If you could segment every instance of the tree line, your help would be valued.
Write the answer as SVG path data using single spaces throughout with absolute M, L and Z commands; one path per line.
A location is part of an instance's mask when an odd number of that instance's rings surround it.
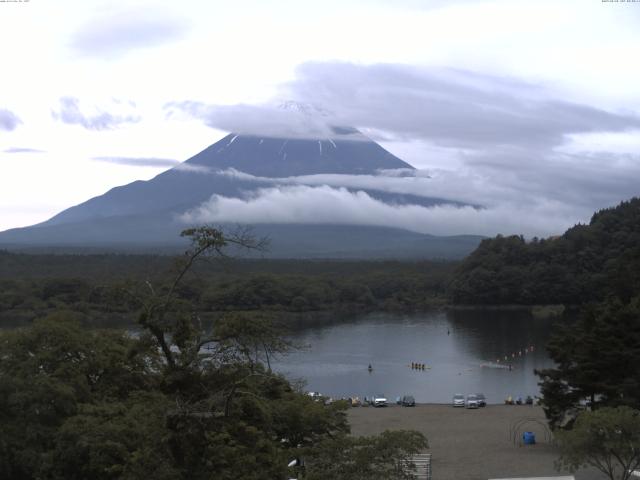
M 528 241 L 521 236 L 500 236 L 482 241 L 478 248 L 457 267 L 448 290 L 452 302 L 458 304 L 520 304 L 524 305 L 549 304 L 579 305 L 615 296 L 626 302 L 639 291 L 640 281 L 640 199 L 634 198 L 615 207 L 596 212 L 588 225 L 575 225 L 562 235 L 545 239 L 534 238 Z
M 206 317 L 229 311 L 253 311 L 296 314 L 365 312 L 376 310 L 397 311 L 420 310 L 442 305 L 446 300 L 446 286 L 454 264 L 443 262 L 386 262 L 286 261 L 240 260 L 233 262 L 233 269 L 225 262 L 203 262 L 192 267 L 175 292 L 177 296 L 191 303 Z M 119 319 L 121 324 L 134 319 L 135 307 L 122 293 L 133 284 L 152 282 L 167 283 L 173 260 L 165 257 L 113 255 L 79 256 L 29 255 L 0 252 L 1 271 L 0 280 L 0 321 L 26 324 L 36 318 L 63 308 L 77 313 L 87 321 L 102 324 Z M 118 274 L 119 265 L 123 270 Z

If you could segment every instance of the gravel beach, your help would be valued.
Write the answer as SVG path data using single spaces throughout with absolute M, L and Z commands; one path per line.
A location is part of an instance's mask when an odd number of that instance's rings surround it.
M 380 433 L 384 430 L 413 429 L 425 434 L 429 442 L 434 480 L 486 480 L 492 478 L 501 478 L 568 475 L 568 473 L 560 473 L 553 467 L 558 453 L 545 436 L 545 418 L 542 409 L 536 406 L 524 406 L 491 405 L 477 409 L 454 408 L 448 405 L 421 404 L 414 407 L 402 407 L 394 405 L 385 408 L 357 407 L 349 410 L 349 419 L 353 435 L 371 435 Z M 522 445 L 521 441 L 514 442 L 510 435 L 513 424 L 528 419 L 520 430 L 519 441 L 523 431 L 535 432 L 536 445 Z M 603 478 L 602 474 L 594 470 L 582 470 L 574 474 L 577 480 L 594 480 Z

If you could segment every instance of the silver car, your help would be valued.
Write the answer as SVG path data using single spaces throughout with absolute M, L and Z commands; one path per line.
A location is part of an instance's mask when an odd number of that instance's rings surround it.
M 466 408 L 471 409 L 475 408 L 477 409 L 478 408 L 480 403 L 478 398 L 475 394 L 471 394 L 467 396 L 466 401 Z
M 465 398 L 463 394 L 454 394 L 453 399 L 453 406 L 456 407 L 464 407 L 465 405 Z

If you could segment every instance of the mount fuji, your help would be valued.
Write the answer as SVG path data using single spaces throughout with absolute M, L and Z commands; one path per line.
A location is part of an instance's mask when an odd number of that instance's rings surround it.
M 186 214 L 214 198 L 247 199 L 267 185 L 275 189 L 292 182 L 316 179 L 316 185 L 325 176 L 371 177 L 390 170 L 396 176 L 413 176 L 415 169 L 353 128 L 333 127 L 331 138 L 280 138 L 230 134 L 184 162 L 147 181 L 137 181 L 116 188 L 63 211 L 46 221 L 37 225 L 0 232 L 0 248 L 45 251 L 169 251 L 184 247 L 184 241 L 179 236 L 180 231 L 194 224 Z M 316 222 L 311 214 L 307 222 L 251 222 L 255 235 L 270 237 L 270 249 L 264 256 L 279 258 L 459 258 L 473 250 L 482 238 L 477 236 L 440 237 L 398 228 L 375 225 Z M 345 191 L 361 193 L 387 205 L 415 205 L 426 207 L 451 204 L 461 206 L 465 204 L 440 198 L 404 193 L 395 193 L 373 187 L 355 189 L 347 186 Z M 236 222 L 215 220 L 209 223 L 229 225 Z

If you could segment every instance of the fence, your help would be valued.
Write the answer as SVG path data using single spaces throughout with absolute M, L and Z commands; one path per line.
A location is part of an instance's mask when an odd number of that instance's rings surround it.
M 432 480 L 431 463 L 431 453 L 415 454 L 411 460 L 416 467 L 411 470 L 413 474 L 417 480 Z

